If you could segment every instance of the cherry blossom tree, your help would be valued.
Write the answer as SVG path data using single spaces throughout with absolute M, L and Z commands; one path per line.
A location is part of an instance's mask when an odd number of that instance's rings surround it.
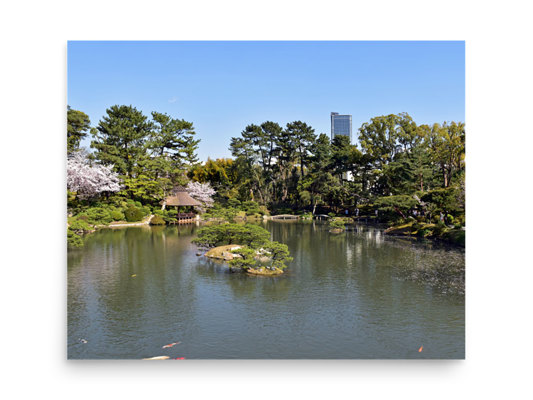
M 201 203 L 203 205 L 195 207 L 201 212 L 205 212 L 205 209 L 211 207 L 215 201 L 211 198 L 216 194 L 216 191 L 211 187 L 209 183 L 189 182 L 187 186 L 187 190 L 190 196 Z
M 99 164 L 91 165 L 85 151 L 77 151 L 68 156 L 67 163 L 67 189 L 72 192 L 76 192 L 79 197 L 84 198 L 94 197 L 104 192 L 118 192 L 121 188 L 118 174 L 112 171 L 113 165 L 104 166 Z

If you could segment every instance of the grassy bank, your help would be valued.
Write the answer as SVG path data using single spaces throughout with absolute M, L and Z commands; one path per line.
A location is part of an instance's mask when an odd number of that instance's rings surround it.
M 406 223 L 392 226 L 385 230 L 385 234 L 390 235 L 416 237 L 436 240 L 463 247 L 465 246 L 465 239 L 466 233 L 464 227 L 456 226 L 449 226 L 442 223 L 423 223 L 416 221 L 411 221 Z

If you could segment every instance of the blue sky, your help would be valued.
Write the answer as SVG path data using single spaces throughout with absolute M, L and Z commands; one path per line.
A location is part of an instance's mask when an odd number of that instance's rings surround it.
M 200 160 L 232 156 L 228 149 L 231 137 L 238 136 L 246 125 L 271 120 L 284 125 L 291 121 L 302 120 L 314 127 L 316 133 L 330 133 L 330 111 L 353 115 L 353 141 L 357 144 L 357 131 L 361 124 L 375 116 L 393 113 L 408 112 L 418 124 L 448 121 L 465 121 L 465 42 L 185 42 L 76 42 L 68 42 L 68 105 L 89 115 L 92 125 L 96 126 L 107 108 L 115 104 L 131 104 L 148 115 L 152 111 L 165 112 L 174 117 L 193 122 L 200 142 L 198 153 Z M 90 138 L 81 144 L 89 147 Z

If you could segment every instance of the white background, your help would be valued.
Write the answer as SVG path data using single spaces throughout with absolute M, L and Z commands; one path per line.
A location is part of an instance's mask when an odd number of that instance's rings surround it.
M 342 397 L 423 399 L 476 398 L 531 398 L 532 314 L 532 181 L 532 77 L 531 14 L 525 1 L 443 1 L 366 1 L 361 4 L 351 1 L 217 1 L 92 1 L 83 3 L 70 1 L 23 1 L 3 3 L 0 18 L 2 48 L 0 64 L 1 116 L 0 129 L 1 213 L 2 217 L 0 270 L 2 318 L 1 338 L 2 376 L 1 392 L 4 398 L 140 398 L 169 396 L 195 398 L 205 395 L 215 398 L 335 398 Z M 272 39 L 313 40 L 466 40 L 467 212 L 467 361 L 287 361 L 83 362 L 66 361 L 65 149 L 66 69 L 66 40 L 95 40 Z

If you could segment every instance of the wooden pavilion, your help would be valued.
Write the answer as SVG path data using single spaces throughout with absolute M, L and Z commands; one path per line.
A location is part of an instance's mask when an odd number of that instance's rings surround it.
M 194 199 L 188 194 L 187 190 L 183 187 L 176 187 L 172 192 L 172 194 L 160 202 L 162 206 L 162 210 L 164 210 L 166 206 L 175 206 L 178 212 L 176 218 L 177 219 L 176 223 L 181 224 L 188 223 L 192 223 L 196 221 L 196 214 L 192 212 L 179 212 L 179 207 L 197 206 L 201 206 L 201 203 Z

